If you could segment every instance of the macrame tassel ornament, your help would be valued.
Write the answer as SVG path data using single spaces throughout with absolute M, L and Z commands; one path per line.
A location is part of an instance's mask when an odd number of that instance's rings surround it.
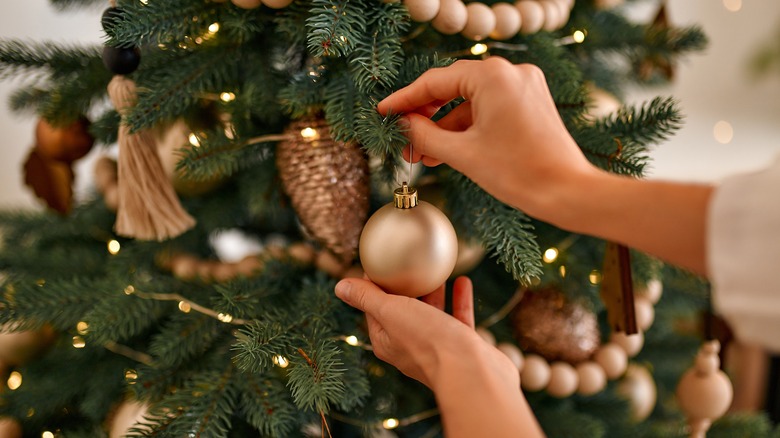
M 121 75 L 116 75 L 109 84 L 108 92 L 114 106 L 123 118 L 118 135 L 119 152 L 118 163 L 118 207 L 115 228 L 117 233 L 123 236 L 144 240 L 154 240 L 161 241 L 178 236 L 195 225 L 195 220 L 183 209 L 171 183 L 160 162 L 153 134 L 147 130 L 132 132 L 124 119 L 137 100 L 136 86 L 133 81 Z

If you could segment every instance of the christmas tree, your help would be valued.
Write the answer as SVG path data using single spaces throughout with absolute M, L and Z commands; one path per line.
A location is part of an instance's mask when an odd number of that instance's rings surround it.
M 612 172 L 641 177 L 647 165 L 649 148 L 673 134 L 683 120 L 673 99 L 661 97 L 635 107 L 616 104 L 626 86 L 669 81 L 677 58 L 706 45 L 700 29 L 670 27 L 662 12 L 652 23 L 632 23 L 608 1 L 533 0 L 463 4 L 460 0 L 266 0 L 118 0 L 103 13 L 104 43 L 79 48 L 60 41 L 0 41 L 0 73 L 29 79 L 11 100 L 12 108 L 40 116 L 35 145 L 25 165 L 27 182 L 52 212 L 0 212 L 2 282 L 0 363 L 7 386 L 0 403 L 2 436 L 191 436 L 195 437 L 372 436 L 434 437 L 442 434 L 432 393 L 373 356 L 361 314 L 340 303 L 332 293 L 338 278 L 364 275 L 357 255 L 360 233 L 370 214 L 389 202 L 402 180 L 417 186 L 421 198 L 444 210 L 456 227 L 459 251 L 454 274 L 468 273 L 475 280 L 479 332 L 517 363 L 526 394 L 547 435 L 554 437 L 684 436 L 687 429 L 673 392 L 705 335 L 698 324 L 708 302 L 706 284 L 641 254 L 631 253 L 631 282 L 636 288 L 636 336 L 612 331 L 617 317 L 599 291 L 627 279 L 627 252 L 610 245 L 605 264 L 605 243 L 537 222 L 491 197 L 468 179 L 447 167 L 408 170 L 400 155 L 406 142 L 398 113 L 383 117 L 375 109 L 377 102 L 432 68 L 493 55 L 542 67 L 565 124 L 592 163 Z M 73 205 L 71 164 L 89 151 L 94 142 L 105 149 L 95 168 L 93 199 Z M 767 436 L 772 428 L 762 416 L 726 416 L 711 427 L 711 436 Z M 96 0 L 51 0 L 61 10 L 105 4 Z M 438 111 L 439 118 L 462 102 L 456 100 Z

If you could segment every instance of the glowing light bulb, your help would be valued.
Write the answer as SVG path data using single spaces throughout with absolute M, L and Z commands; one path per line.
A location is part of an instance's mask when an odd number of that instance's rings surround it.
M 189 313 L 191 310 L 191 305 L 185 301 L 181 301 L 178 303 L 178 307 L 181 312 L 185 313 Z
M 581 43 L 584 42 L 586 35 L 585 31 L 580 30 L 576 30 L 572 35 L 573 40 L 577 43 Z
M 138 377 L 138 375 L 136 371 L 132 369 L 129 369 L 125 371 L 125 378 L 128 382 L 130 384 L 135 384 Z
M 722 144 L 726 144 L 730 143 L 733 138 L 734 131 L 732 126 L 729 122 L 721 120 L 717 122 L 714 126 L 713 130 L 713 134 L 716 141 Z
M 359 345 L 359 341 L 357 337 L 353 335 L 352 335 L 345 337 L 345 342 L 348 344 L 352 346 L 357 346 Z
M 218 32 L 220 30 L 220 26 L 219 23 L 215 22 L 211 24 L 210 24 L 208 28 L 208 31 L 213 34 Z
M 120 243 L 116 240 L 111 239 L 107 244 L 107 248 L 108 252 L 112 255 L 116 255 L 120 251 L 121 247 Z
M 15 371 L 10 374 L 10 375 L 7 381 L 7 385 L 10 390 L 15 390 L 19 388 L 22 384 L 23 379 L 21 374 L 19 372 Z
M 566 267 L 563 265 L 562 264 L 559 268 L 559 273 L 562 278 L 563 278 L 566 276 L 567 272 Z
M 281 355 L 277 355 L 273 357 L 273 361 L 275 365 L 279 366 L 281 368 L 286 368 L 289 364 L 289 360 L 283 356 Z
M 308 141 L 312 141 L 317 139 L 318 137 L 319 139 L 319 134 L 317 130 L 310 127 L 306 127 L 300 131 L 300 133 L 304 140 Z
M 222 322 L 224 323 L 228 323 L 232 322 L 233 318 L 232 315 L 223 313 L 219 313 L 217 316 L 217 319 Z
M 124 289 L 124 293 L 127 295 L 131 295 L 136 292 L 134 286 L 130 285 L 129 285 Z
M 190 133 L 188 137 L 189 142 L 192 146 L 197 147 L 199 147 L 200 146 L 200 142 L 198 138 L 195 133 Z
M 84 321 L 79 321 L 81 322 L 78 322 L 76 327 L 77 331 L 80 335 L 84 335 L 88 333 L 89 325 L 88 323 Z
M 236 96 L 234 93 L 230 92 L 222 92 L 220 95 L 220 99 L 224 102 L 230 102 L 234 100 L 235 100 Z
M 54 438 L 54 434 L 52 432 L 48 431 L 44 431 L 41 436 L 41 438 Z
M 393 429 L 397 428 L 400 424 L 399 420 L 395 418 L 386 418 L 382 423 L 383 428 L 390 430 Z
M 596 285 L 600 283 L 602 279 L 602 274 L 597 270 L 592 270 L 589 275 L 589 281 L 591 284 Z
M 552 247 L 545 250 L 543 256 L 543 261 L 547 263 L 552 263 L 557 259 L 559 254 L 559 250 L 554 247 Z
M 487 52 L 488 51 L 488 47 L 486 44 L 478 43 L 476 44 L 470 48 L 470 51 L 472 55 L 481 55 Z
M 81 349 L 85 347 L 86 343 L 83 337 L 79 336 L 75 336 L 74 335 L 72 344 L 74 348 Z

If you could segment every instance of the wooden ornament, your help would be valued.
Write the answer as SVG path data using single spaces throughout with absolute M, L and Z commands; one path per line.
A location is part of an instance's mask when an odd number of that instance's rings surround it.
M 542 1 L 538 3 L 544 8 L 544 23 L 542 29 L 546 31 L 551 32 L 558 29 L 562 25 L 562 21 L 563 17 L 559 9 L 556 4 L 550 1 Z
M 639 330 L 646 331 L 650 328 L 654 321 L 654 307 L 651 301 L 645 297 L 640 296 L 635 299 L 634 305 L 635 307 L 635 314 L 636 324 Z
M 576 368 L 579 378 L 577 391 L 579 394 L 587 396 L 595 394 L 602 391 L 605 387 L 607 382 L 607 377 L 603 368 L 598 364 L 591 361 L 578 364 Z
M 252 9 L 260 7 L 262 4 L 261 0 L 231 0 L 232 3 L 237 6 L 244 9 Z
M 549 394 L 554 397 L 561 398 L 569 397 L 571 395 L 577 390 L 579 383 L 579 377 L 577 372 L 573 366 L 565 362 L 559 362 L 553 362 L 550 366 L 550 381 L 546 389 Z
M 220 283 L 228 282 L 238 276 L 237 265 L 232 263 L 222 263 L 218 262 L 214 264 L 211 274 L 215 282 Z
M 550 367 L 547 361 L 540 356 L 533 354 L 529 355 L 526 355 L 521 374 L 521 385 L 523 389 L 530 391 L 539 391 L 545 388 L 550 381 L 551 373 Z
M 491 7 L 496 18 L 496 24 L 489 36 L 493 39 L 498 40 L 505 40 L 514 36 L 520 31 L 521 25 L 521 15 L 517 8 L 512 4 L 503 2 L 499 2 L 492 5 Z
M 264 267 L 264 263 L 258 256 L 254 255 L 248 255 L 238 262 L 236 266 L 237 275 L 249 278 L 255 275 L 261 271 Z
M 708 341 L 700 348 L 693 367 L 685 372 L 678 385 L 676 395 L 681 408 L 687 418 L 692 438 L 704 438 L 712 422 L 725 414 L 729 407 L 733 398 L 733 389 L 731 383 L 725 373 L 719 369 L 720 362 L 718 356 L 721 344 L 717 341 Z
M 22 428 L 20 424 L 17 420 L 10 417 L 0 417 L 0 437 L 7 438 L 23 438 L 23 433 Z
M 468 18 L 468 14 L 466 6 L 459 0 L 441 0 L 441 5 L 438 13 L 431 23 L 436 30 L 446 35 L 453 35 L 462 31 L 466 26 Z
M 292 3 L 293 0 L 262 0 L 262 3 L 266 6 L 273 9 L 280 9 L 285 7 Z
M 515 6 L 519 11 L 521 18 L 521 22 L 520 33 L 525 34 L 525 35 L 535 33 L 541 30 L 545 22 L 544 9 L 539 3 L 539 2 L 527 0 L 522 0 L 515 3 Z
M 636 356 L 641 350 L 643 346 L 644 340 L 643 332 L 641 331 L 635 334 L 628 335 L 622 332 L 612 332 L 610 336 L 610 342 L 619 345 L 626 353 L 629 358 Z
M 33 148 L 24 164 L 24 183 L 31 188 L 37 197 L 44 201 L 47 206 L 60 214 L 65 215 L 71 211 L 73 199 L 72 183 L 75 177 L 70 163 L 57 161 L 47 160 L 40 156 L 37 150 Z
M 657 389 L 653 378 L 649 371 L 644 367 L 635 364 L 631 364 L 626 371 L 625 375 L 618 385 L 616 389 L 617 394 L 628 400 L 630 407 L 632 420 L 639 422 L 644 421 L 652 412 L 656 404 L 657 396 Z
M 626 246 L 607 241 L 604 259 L 600 295 L 607 309 L 607 318 L 613 331 L 634 334 L 638 332 L 634 306 L 633 285 L 629 250 Z
M 441 0 L 403 0 L 403 4 L 407 7 L 412 20 L 418 22 L 427 22 L 433 20 L 439 12 L 441 5 Z
M 486 38 L 496 27 L 496 16 L 493 10 L 488 6 L 482 3 L 474 2 L 466 5 L 467 13 L 467 21 L 465 27 L 461 32 L 462 35 L 471 40 L 479 41 Z
M 642 296 L 646 298 L 654 305 L 658 303 L 662 295 L 663 291 L 663 284 L 660 280 L 656 279 L 652 279 L 642 288 L 637 291 L 637 295 Z
M 523 367 L 524 360 L 523 353 L 515 345 L 510 343 L 503 342 L 496 345 L 496 348 L 509 358 L 518 370 L 521 371 Z
M 604 369 L 606 376 L 610 379 L 615 379 L 621 376 L 626 370 L 628 362 L 628 358 L 626 352 L 618 345 L 613 343 L 609 343 L 599 348 L 595 354 L 593 359 Z
M 91 149 L 94 144 L 94 139 L 88 130 L 90 123 L 85 117 L 81 117 L 74 122 L 66 126 L 54 126 L 43 118 L 39 119 L 36 128 L 36 149 L 42 158 L 66 163 L 70 163 L 86 155 Z
M 320 270 L 325 272 L 332 277 L 337 278 L 341 278 L 347 267 L 345 266 L 343 262 L 329 251 L 327 250 L 322 250 L 317 255 L 314 262 L 315 266 Z
M 171 269 L 174 276 L 182 280 L 188 281 L 189 280 L 193 280 L 199 276 L 199 260 L 193 256 L 185 255 L 175 255 L 171 261 Z
M 303 264 L 310 264 L 313 262 L 316 255 L 316 251 L 313 246 L 307 243 L 302 243 L 293 243 L 287 248 L 287 252 L 291 258 Z

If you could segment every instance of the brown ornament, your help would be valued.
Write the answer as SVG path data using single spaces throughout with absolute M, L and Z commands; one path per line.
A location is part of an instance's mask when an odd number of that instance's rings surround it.
M 71 210 L 73 197 L 72 186 L 74 175 L 70 163 L 48 160 L 44 159 L 39 153 L 37 149 L 33 149 L 24 164 L 24 183 L 32 189 L 36 196 L 45 202 L 48 207 L 57 212 L 64 215 L 68 214 Z
M 291 138 L 277 145 L 277 165 L 283 185 L 302 223 L 315 238 L 337 256 L 346 267 L 355 257 L 361 232 L 367 218 L 369 206 L 369 176 L 366 156 L 358 144 L 335 141 L 331 136 L 329 126 L 322 118 L 294 121 L 284 132 Z
M 20 423 L 16 420 L 12 418 L 8 417 L 0 417 L 0 437 L 7 438 L 22 438 L 23 435 L 22 430 Z
M 86 155 L 91 149 L 94 143 L 94 139 L 88 131 L 90 123 L 85 117 L 81 117 L 75 122 L 67 126 L 62 127 L 53 125 L 44 119 L 40 119 L 36 127 L 36 150 L 42 158 L 49 160 L 58 161 L 66 163 L 70 163 Z
M 579 303 L 568 301 L 562 293 L 552 288 L 527 291 L 513 313 L 513 323 L 514 333 L 523 351 L 537 353 L 550 361 L 560 360 L 574 364 L 588 360 L 600 345 L 600 334 L 596 315 Z
M 725 414 L 729 407 L 733 398 L 733 389 L 730 381 L 724 372 L 719 369 L 720 363 L 718 356 L 720 349 L 720 343 L 715 340 L 704 343 L 697 356 L 693 367 L 684 373 L 678 385 L 676 393 L 681 409 L 686 415 L 690 428 L 691 438 L 704 438 L 712 422 Z

